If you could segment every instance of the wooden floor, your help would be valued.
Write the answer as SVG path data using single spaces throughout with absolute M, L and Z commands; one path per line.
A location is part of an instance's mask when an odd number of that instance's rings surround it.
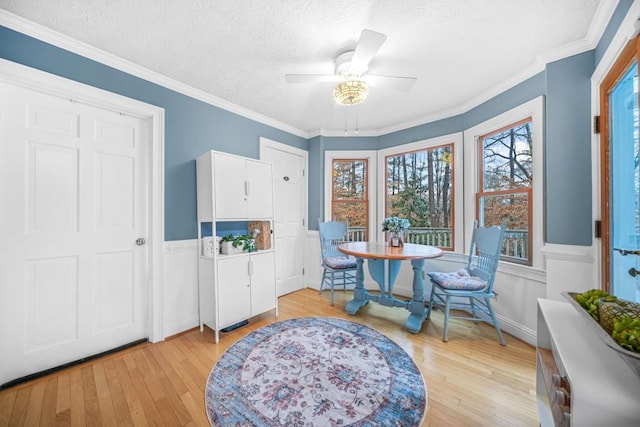
M 280 298 L 278 319 L 271 312 L 252 319 L 249 325 L 229 333 L 222 333 L 219 345 L 213 344 L 213 331 L 192 330 L 157 344 L 143 344 L 131 349 L 85 363 L 0 392 L 0 426 L 79 425 L 208 425 L 204 404 L 204 390 L 206 379 L 216 361 L 231 344 L 253 330 L 278 320 L 309 316 L 338 317 L 368 325 L 391 338 L 410 354 L 424 376 L 428 394 L 428 410 L 424 426 L 538 426 L 535 392 L 535 348 L 506 334 L 507 347 L 500 346 L 495 331 L 491 326 L 467 321 L 451 321 L 448 344 L 441 341 L 443 313 L 436 310 L 417 335 L 409 333 L 404 326 L 408 313 L 405 309 L 385 307 L 370 303 L 353 316 L 347 315 L 343 308 L 350 297 L 350 292 L 337 291 L 335 306 L 329 304 L 328 291 L 320 297 L 316 290 L 306 289 Z

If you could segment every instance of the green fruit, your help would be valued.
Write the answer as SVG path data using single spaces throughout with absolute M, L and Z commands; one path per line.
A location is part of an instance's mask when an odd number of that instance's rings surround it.
M 613 302 L 617 301 L 617 297 L 611 295 L 601 290 L 597 289 L 592 289 L 580 294 L 576 295 L 575 299 L 597 322 L 599 319 L 598 304 L 602 301 Z
M 615 322 L 612 337 L 620 346 L 628 350 L 636 352 L 640 352 L 640 319 L 636 319 L 629 316 L 624 316 Z

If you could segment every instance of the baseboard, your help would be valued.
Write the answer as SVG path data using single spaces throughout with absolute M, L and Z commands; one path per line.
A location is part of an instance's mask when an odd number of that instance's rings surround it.
M 198 315 L 194 317 L 171 325 L 167 325 L 163 330 L 163 337 L 169 337 L 181 333 L 199 326 L 199 320 Z

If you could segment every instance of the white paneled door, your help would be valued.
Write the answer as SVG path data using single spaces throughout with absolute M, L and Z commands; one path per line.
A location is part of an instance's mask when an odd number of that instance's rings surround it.
M 304 260 L 304 239 L 305 227 L 304 223 L 305 213 L 304 193 L 307 189 L 304 177 L 305 158 L 293 152 L 284 151 L 270 146 L 264 149 L 260 160 L 272 163 L 274 180 L 274 235 L 276 254 L 276 279 L 277 295 L 281 296 L 303 288 L 304 284 L 303 276 Z
M 146 246 L 143 241 L 147 234 L 147 201 L 144 139 L 147 131 L 143 120 L 6 84 L 0 83 L 0 361 L 0 384 L 147 337 Z

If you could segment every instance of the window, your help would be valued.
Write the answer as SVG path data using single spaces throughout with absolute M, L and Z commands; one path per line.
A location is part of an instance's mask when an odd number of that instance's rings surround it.
M 349 238 L 353 241 L 368 241 L 369 209 L 368 184 L 368 159 L 332 159 L 331 218 L 340 221 L 347 221 L 349 226 Z
M 543 240 L 543 196 L 544 98 L 538 97 L 466 130 L 464 134 L 465 146 L 465 174 L 464 191 L 465 195 L 464 230 L 467 249 L 471 238 L 470 224 L 476 219 L 483 225 L 499 225 L 506 219 L 507 225 L 502 260 L 541 269 L 545 268 L 542 254 Z
M 510 258 L 516 262 L 530 264 L 531 242 L 529 235 L 531 228 L 531 208 L 533 173 L 532 168 L 532 126 L 531 117 L 479 138 L 480 162 L 479 191 L 476 196 L 477 215 L 480 225 L 499 225 L 504 221 L 508 222 L 502 252 L 503 257 Z
M 385 202 L 384 217 L 395 216 L 408 219 L 411 225 L 410 229 L 404 236 L 405 242 L 431 245 L 446 249 L 453 250 L 453 143 L 414 151 L 385 156 Z

